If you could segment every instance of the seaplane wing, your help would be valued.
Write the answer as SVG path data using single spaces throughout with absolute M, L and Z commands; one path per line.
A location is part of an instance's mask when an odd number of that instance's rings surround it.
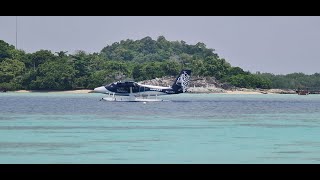
M 137 83 L 139 86 L 152 89 L 159 90 L 167 89 L 171 89 L 172 87 L 157 86 L 152 85 L 148 85 Z
M 108 85 L 95 88 L 94 92 L 119 95 L 126 96 L 133 94 L 138 94 L 143 95 L 141 94 L 156 95 L 160 95 L 177 94 L 186 92 L 187 88 L 188 88 L 191 74 L 191 70 L 182 70 L 171 87 L 167 87 L 150 85 L 142 84 L 132 81 L 120 82 L 122 81 L 112 83 Z

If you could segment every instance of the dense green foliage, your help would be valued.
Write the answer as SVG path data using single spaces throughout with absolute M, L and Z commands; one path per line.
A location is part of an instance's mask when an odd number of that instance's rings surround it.
M 319 74 L 309 76 L 302 74 L 294 74 L 285 76 L 268 74 L 254 74 L 245 71 L 239 67 L 232 67 L 225 59 L 221 58 L 215 53 L 213 49 L 206 48 L 206 45 L 200 42 L 195 45 L 189 45 L 182 41 L 167 41 L 162 35 L 155 40 L 147 37 L 140 40 L 126 40 L 114 43 L 103 48 L 100 53 L 95 53 L 89 54 L 83 51 L 79 51 L 73 54 L 68 54 L 62 51 L 53 53 L 47 50 L 42 50 L 32 53 L 26 53 L 21 50 L 17 50 L 12 46 L 0 39 L 0 88 L 5 88 L 9 90 L 23 89 L 40 90 L 62 90 L 92 88 L 118 80 L 129 79 L 133 79 L 137 81 L 155 78 L 165 76 L 175 76 L 179 73 L 181 69 L 187 68 L 193 70 L 193 76 L 211 76 L 222 82 L 225 82 L 239 87 L 254 88 L 296 88 L 299 86 L 319 86 L 320 82 L 317 78 Z
M 320 87 L 320 75 L 319 73 L 315 73 L 311 75 L 307 75 L 303 73 L 293 73 L 285 75 L 276 75 L 268 73 L 261 73 L 263 74 L 258 74 L 258 76 L 268 79 L 272 82 L 271 85 L 272 88 L 287 89 L 295 89 L 302 88 L 302 89 L 306 88 L 315 89 L 319 89 Z

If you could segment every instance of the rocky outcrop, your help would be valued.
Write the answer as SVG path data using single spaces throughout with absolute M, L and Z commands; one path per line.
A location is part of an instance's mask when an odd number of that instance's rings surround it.
M 265 91 L 269 93 L 280 94 L 296 94 L 298 93 L 294 90 L 286 89 L 269 89 Z
M 175 80 L 175 77 L 171 76 L 164 76 L 166 77 L 152 79 L 150 80 L 141 81 L 138 83 L 144 84 L 148 84 L 158 86 L 171 86 Z
M 223 89 L 222 88 L 210 87 L 189 87 L 187 91 L 187 92 L 192 93 L 224 93 L 227 91 Z
M 265 94 L 296 94 L 296 91 L 288 89 L 255 89 L 239 88 L 226 83 L 221 83 L 218 81 L 213 77 L 201 77 L 197 76 L 199 77 L 191 77 L 189 87 L 187 91 L 187 92 L 192 93 L 225 93 L 228 91 L 234 91 L 251 92 Z M 148 84 L 158 86 L 172 86 L 173 82 L 175 81 L 176 77 L 170 76 L 166 76 L 161 78 L 157 78 L 150 80 L 141 81 L 138 83 L 144 84 Z
M 191 77 L 189 87 L 187 91 L 191 93 L 222 93 L 227 92 L 222 88 L 223 84 L 219 83 L 215 78 L 209 77 Z M 170 76 L 165 76 L 167 77 L 157 78 L 150 80 L 141 81 L 138 83 L 145 84 L 149 84 L 157 86 L 172 86 L 173 82 L 175 81 L 176 77 Z
M 288 89 L 258 89 L 260 88 L 254 89 L 240 88 L 236 88 L 233 90 L 237 91 L 248 92 L 252 92 L 264 94 L 296 94 L 296 91 Z

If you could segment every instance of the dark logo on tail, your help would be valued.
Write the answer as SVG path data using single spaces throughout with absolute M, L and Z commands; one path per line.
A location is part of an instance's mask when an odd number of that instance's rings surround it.
M 190 79 L 190 76 L 186 73 L 188 72 L 184 71 L 183 72 L 179 77 L 176 82 L 176 86 L 177 85 L 182 87 L 182 91 L 185 92 L 186 92 L 186 90 L 188 87 Z

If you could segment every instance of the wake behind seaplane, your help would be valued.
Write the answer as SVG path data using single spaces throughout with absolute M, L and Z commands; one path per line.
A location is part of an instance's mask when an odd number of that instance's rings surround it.
M 98 87 L 93 90 L 95 92 L 107 94 L 111 95 L 112 93 L 113 97 L 116 95 L 121 96 L 132 96 L 130 97 L 139 96 L 151 96 L 166 95 L 177 94 L 186 92 L 189 85 L 190 78 L 191 74 L 191 70 L 182 70 L 179 75 L 174 82 L 172 86 L 167 87 L 161 86 L 148 85 L 139 83 L 133 81 L 129 81 L 121 82 L 122 81 L 112 83 L 104 86 Z

